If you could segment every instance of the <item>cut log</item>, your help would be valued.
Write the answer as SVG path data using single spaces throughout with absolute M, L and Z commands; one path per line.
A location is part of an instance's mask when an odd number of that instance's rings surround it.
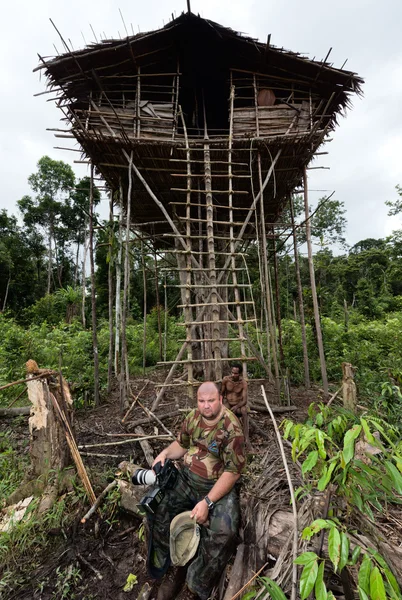
M 143 517 L 143 514 L 139 511 L 137 506 L 144 495 L 146 490 L 147 486 L 135 486 L 131 483 L 123 480 L 118 480 L 118 484 L 119 490 L 121 494 L 120 506 L 123 510 L 132 515 L 138 517 Z
M 16 416 L 23 415 L 29 415 L 31 410 L 31 407 L 27 406 L 29 407 L 6 408 L 0 408 L 0 417 L 7 418 L 12 418 Z

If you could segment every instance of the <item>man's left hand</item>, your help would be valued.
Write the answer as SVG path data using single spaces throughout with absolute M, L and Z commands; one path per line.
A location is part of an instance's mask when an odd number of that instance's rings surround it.
M 205 500 L 202 500 L 196 504 L 191 513 L 191 518 L 195 518 L 197 523 L 202 524 L 206 523 L 209 517 L 209 513 L 208 506 Z

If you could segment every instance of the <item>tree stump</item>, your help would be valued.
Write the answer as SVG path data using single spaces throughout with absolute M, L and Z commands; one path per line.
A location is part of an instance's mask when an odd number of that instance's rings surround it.
M 350 363 L 342 362 L 342 368 L 343 378 L 342 385 L 343 403 L 345 408 L 355 413 L 356 411 L 357 398 L 356 397 L 356 385 L 354 381 L 354 371 L 353 367 Z

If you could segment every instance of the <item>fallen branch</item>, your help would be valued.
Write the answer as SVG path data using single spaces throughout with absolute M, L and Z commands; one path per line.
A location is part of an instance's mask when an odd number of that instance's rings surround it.
M 96 498 L 94 493 L 84 465 L 68 421 L 67 417 L 61 409 L 54 395 L 50 392 L 50 397 L 60 419 L 64 429 L 68 445 L 79 475 L 89 498 L 91 502 L 95 502 Z
M 297 595 L 297 566 L 294 561 L 296 561 L 298 549 L 298 518 L 296 504 L 296 499 L 294 494 L 294 490 L 284 449 L 281 436 L 276 422 L 266 396 L 264 386 L 261 386 L 262 394 L 267 408 L 270 414 L 277 438 L 286 474 L 288 482 L 291 498 L 294 521 L 293 542 L 293 554 L 292 579 L 291 600 L 295 600 Z
M 293 406 L 273 406 L 271 407 L 272 413 L 277 414 L 295 411 L 299 409 L 299 407 L 295 406 L 291 405 Z M 250 409 L 256 411 L 265 413 L 269 413 L 265 406 L 261 406 L 257 404 L 253 403 L 250 403 Z
M 134 400 L 121 421 L 122 424 L 125 424 L 124 423 L 131 412 L 144 389 L 146 388 L 149 382 L 149 380 L 147 380 L 145 384 L 135 398 L 131 392 L 131 394 L 134 398 Z
M 27 387 L 25 387 L 17 396 L 7 407 L 8 409 L 12 407 L 26 392 L 27 394 Z
M 0 417 L 14 417 L 20 415 L 30 415 L 31 407 L 18 407 L 16 408 L 0 408 Z
M 234 600 L 239 597 L 239 596 L 255 579 L 265 568 L 268 564 L 269 563 L 265 563 L 250 579 L 250 580 L 229 600 Z
M 142 418 L 132 422 L 126 425 L 127 429 L 131 430 L 140 425 L 149 424 L 151 421 L 151 416 L 143 418 Z M 172 417 L 175 417 L 180 415 L 180 410 L 176 409 L 176 410 L 166 413 L 159 415 L 159 419 L 164 419 Z
M 167 433 L 171 438 L 176 439 L 174 435 L 152 411 L 147 408 L 138 400 L 138 403 L 144 411 L 144 412 L 158 422 L 159 424 Z
M 326 405 L 327 407 L 331 405 L 332 403 L 336 398 L 342 390 L 342 387 L 341 387 L 331 396 Z
M 84 524 L 96 510 L 99 506 L 102 500 L 112 488 L 113 488 L 118 484 L 117 480 L 113 480 L 102 492 L 96 499 L 94 503 L 88 511 L 81 520 L 81 523 Z
M 81 455 L 84 456 L 102 457 L 115 458 L 124 458 L 124 455 L 107 454 L 101 453 L 93 453 L 81 451 Z
M 149 467 L 152 467 L 153 461 L 154 461 L 153 450 L 151 446 L 146 439 L 143 439 L 140 443 L 141 447 L 143 451 Z M 137 433 L 144 434 L 144 432 L 141 427 L 137 427 L 136 430 Z
M 103 578 L 102 574 L 81 555 L 82 554 L 76 553 L 76 556 L 79 560 L 81 562 L 91 570 L 93 571 L 99 581 L 103 580 Z
M 16 381 L 7 384 L 0 387 L 0 391 L 1 391 L 15 385 L 26 383 L 35 380 L 46 377 L 55 373 L 54 371 L 49 370 L 39 375 Z
M 83 444 L 78 446 L 79 449 L 85 449 L 90 448 L 101 447 L 121 445 L 134 442 L 140 442 L 144 440 L 153 439 L 161 439 L 168 438 L 171 436 L 166 434 L 156 435 L 151 435 L 147 436 L 144 432 L 142 437 L 137 437 L 125 440 L 118 441 L 112 442 L 108 442 L 97 444 Z

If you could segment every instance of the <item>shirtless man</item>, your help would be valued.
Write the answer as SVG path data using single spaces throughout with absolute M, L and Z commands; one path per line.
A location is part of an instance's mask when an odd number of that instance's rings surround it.
M 249 426 L 247 400 L 248 387 L 247 383 L 242 377 L 242 366 L 239 364 L 234 364 L 231 368 L 231 375 L 223 378 L 222 383 L 221 392 L 225 406 L 227 406 L 236 416 L 241 417 L 243 426 L 246 447 L 249 451 L 252 449 L 249 439 Z

